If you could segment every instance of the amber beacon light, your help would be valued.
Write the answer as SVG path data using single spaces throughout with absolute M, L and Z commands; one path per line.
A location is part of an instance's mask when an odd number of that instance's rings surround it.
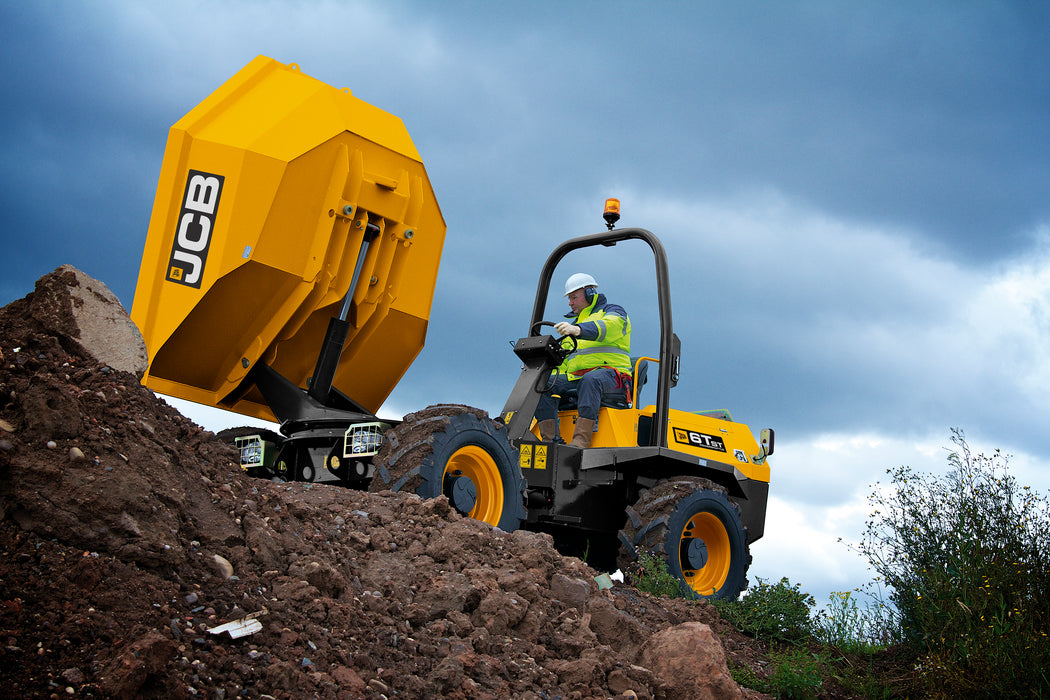
M 603 217 L 605 219 L 608 229 L 612 230 L 617 222 L 620 218 L 620 200 L 615 198 L 607 198 L 605 202 L 605 207 Z

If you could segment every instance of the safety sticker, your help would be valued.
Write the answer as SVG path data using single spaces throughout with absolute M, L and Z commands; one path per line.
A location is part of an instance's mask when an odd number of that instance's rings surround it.
M 519 455 L 519 464 L 521 469 L 531 469 L 545 470 L 547 467 L 547 446 L 541 445 L 524 444 L 520 446 Z

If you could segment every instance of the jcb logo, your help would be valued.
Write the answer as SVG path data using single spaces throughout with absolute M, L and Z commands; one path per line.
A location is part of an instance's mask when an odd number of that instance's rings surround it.
M 719 437 L 680 428 L 672 428 L 674 436 L 676 442 L 684 444 L 722 452 L 726 452 L 726 448 L 723 440 Z
M 210 243 L 212 231 L 225 177 L 194 170 L 189 170 L 185 193 L 169 262 L 167 280 L 199 289 Z

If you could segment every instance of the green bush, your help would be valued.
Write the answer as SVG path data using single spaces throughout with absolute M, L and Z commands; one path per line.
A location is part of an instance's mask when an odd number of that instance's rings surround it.
M 724 619 L 746 634 L 769 641 L 797 642 L 812 634 L 813 630 L 809 610 L 816 604 L 812 596 L 800 590 L 800 583 L 792 586 L 787 578 L 782 578 L 777 584 L 768 584 L 761 578 L 741 599 L 734 601 L 712 601 Z
M 692 598 L 682 581 L 669 572 L 666 562 L 659 556 L 649 551 L 640 551 L 638 559 L 624 572 L 626 582 L 638 589 L 656 596 L 665 596 L 673 598 Z
M 926 693 L 943 697 L 1029 697 L 1050 694 L 1050 643 L 1046 634 L 1050 626 L 1050 515 L 1046 502 L 1026 487 L 1019 487 L 1007 470 L 1008 458 L 997 450 L 991 457 L 971 454 L 962 432 L 955 430 L 951 439 L 958 449 L 949 455 L 949 471 L 945 477 L 917 473 L 907 466 L 891 471 L 893 489 L 875 489 L 869 500 L 875 508 L 858 548 L 889 587 L 896 632 L 920 657 L 916 670 Z

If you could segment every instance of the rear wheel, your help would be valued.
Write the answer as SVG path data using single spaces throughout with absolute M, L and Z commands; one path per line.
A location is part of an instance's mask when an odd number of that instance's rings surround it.
M 620 533 L 621 544 L 620 567 L 626 571 L 642 551 L 651 552 L 665 562 L 670 573 L 683 582 L 686 592 L 697 598 L 736 599 L 747 586 L 746 576 L 751 558 L 738 506 L 729 499 L 724 489 L 707 480 L 694 477 L 682 477 L 660 482 L 646 492 L 628 512 L 628 519 Z
M 406 416 L 403 423 L 387 433 L 382 447 L 374 459 L 375 473 L 369 488 L 373 492 L 382 490 L 409 491 L 428 499 L 445 495 L 458 512 L 508 531 L 518 530 L 525 516 L 523 501 L 524 482 L 516 456 L 507 439 L 505 427 L 490 420 L 483 411 L 464 406 L 438 405 Z

